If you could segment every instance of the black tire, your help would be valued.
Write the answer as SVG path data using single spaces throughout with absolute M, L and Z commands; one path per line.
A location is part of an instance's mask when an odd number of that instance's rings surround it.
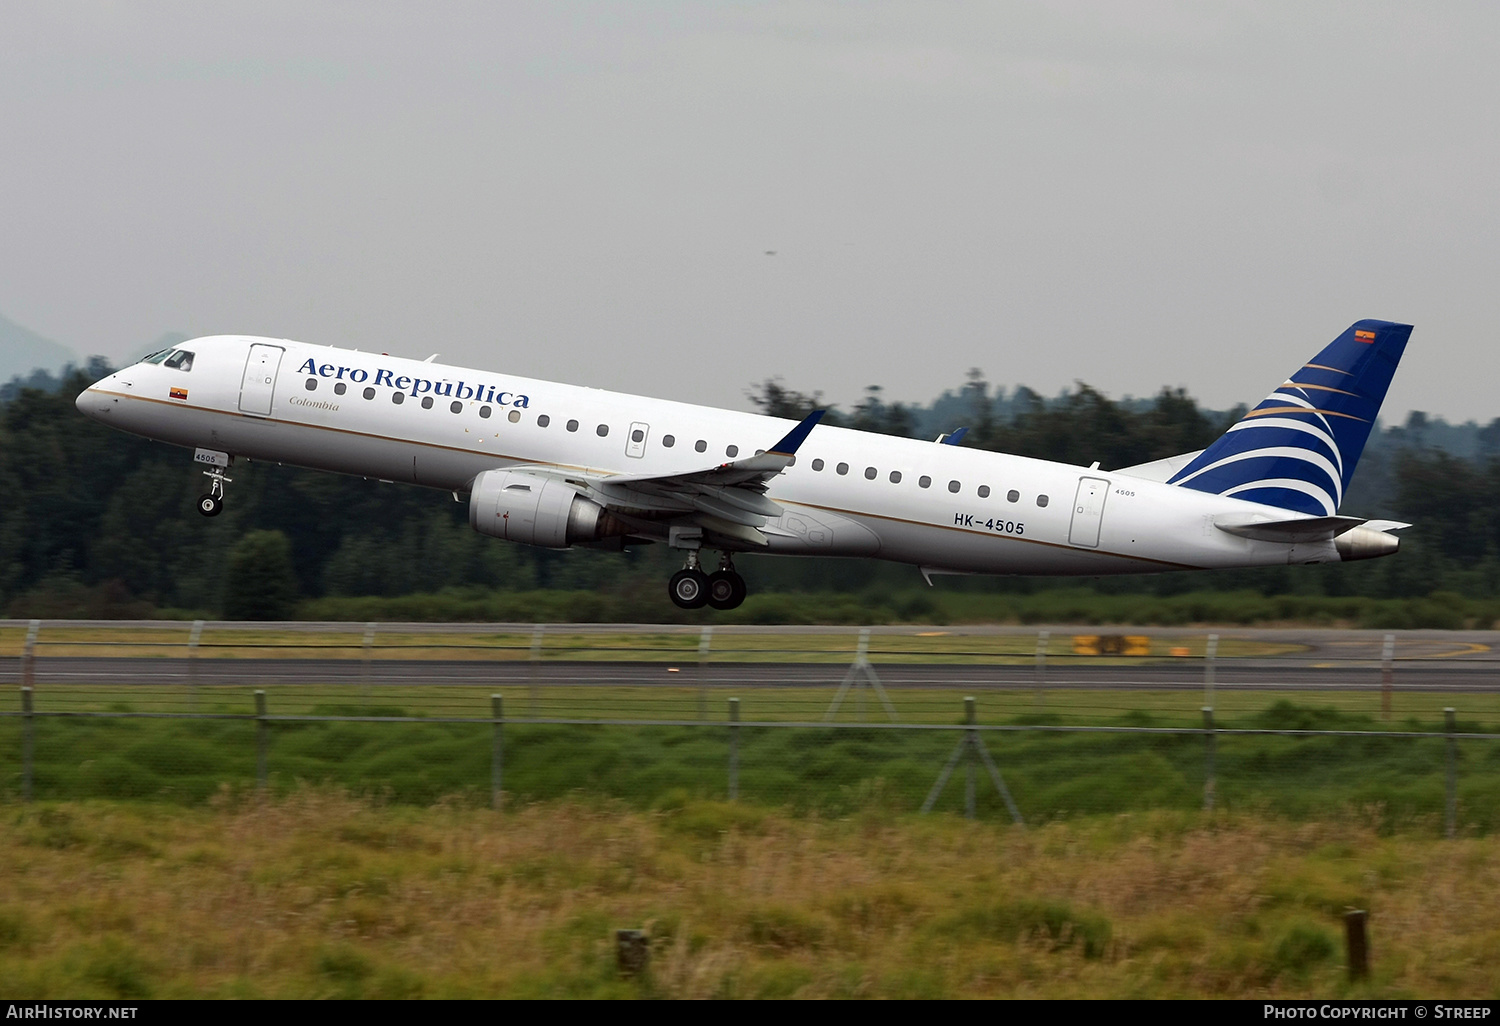
M 737 572 L 730 570 L 722 570 L 708 576 L 707 603 L 714 608 L 726 610 L 735 608 L 742 604 L 747 593 L 747 588 L 743 579 Z
M 198 501 L 198 509 L 201 514 L 206 517 L 213 517 L 218 515 L 222 509 L 222 500 L 209 494 L 204 494 Z
M 708 602 L 708 579 L 700 570 L 685 569 L 673 575 L 669 582 L 669 597 L 680 608 L 689 609 L 700 608 Z

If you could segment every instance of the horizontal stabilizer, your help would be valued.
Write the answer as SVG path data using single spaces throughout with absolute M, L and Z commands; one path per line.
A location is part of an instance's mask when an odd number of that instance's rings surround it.
M 1308 517 L 1283 520 L 1256 520 L 1254 515 L 1228 514 L 1215 517 L 1214 524 L 1218 529 L 1237 536 L 1255 540 L 1288 543 L 1297 543 L 1329 540 L 1363 525 L 1381 531 L 1411 526 L 1391 521 L 1368 521 L 1362 518 L 1343 516 Z

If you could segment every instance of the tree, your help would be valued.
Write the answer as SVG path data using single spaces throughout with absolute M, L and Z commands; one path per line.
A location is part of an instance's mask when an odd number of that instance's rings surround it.
M 248 533 L 235 544 L 229 555 L 224 606 L 224 617 L 233 620 L 274 620 L 291 618 L 298 598 L 297 580 L 292 564 L 290 543 L 282 532 L 274 530 L 256 530 Z

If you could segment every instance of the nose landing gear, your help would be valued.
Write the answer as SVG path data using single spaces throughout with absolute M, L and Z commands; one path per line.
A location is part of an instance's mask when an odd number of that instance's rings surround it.
M 224 474 L 233 458 L 224 453 L 210 453 L 204 449 L 195 453 L 195 461 L 211 463 L 210 469 L 203 472 L 210 481 L 210 491 L 199 498 L 197 503 L 198 511 L 205 517 L 216 517 L 222 510 L 225 493 L 224 484 L 233 480 Z

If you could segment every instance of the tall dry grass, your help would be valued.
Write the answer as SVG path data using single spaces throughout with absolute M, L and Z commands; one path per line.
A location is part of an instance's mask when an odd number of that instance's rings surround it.
M 1033 831 L 946 817 L 892 817 L 872 793 L 865 812 L 837 821 L 797 818 L 750 806 L 695 802 L 650 813 L 582 803 L 549 803 L 499 815 L 458 804 L 386 808 L 330 790 L 304 790 L 274 802 L 220 800 L 206 809 L 98 801 L 0 807 L 7 828 L 0 839 L 0 992 L 15 998 L 67 997 L 992 996 L 1360 996 L 1495 997 L 1499 991 L 1500 841 L 1493 837 L 1441 840 L 1380 834 L 1361 823 L 1292 823 L 1262 818 L 1153 813 L 1056 823 Z M 1339 916 L 1350 905 L 1371 911 L 1373 976 L 1367 985 L 1345 983 Z M 642 978 L 622 979 L 616 969 L 612 929 L 644 926 L 652 936 L 652 968 Z

